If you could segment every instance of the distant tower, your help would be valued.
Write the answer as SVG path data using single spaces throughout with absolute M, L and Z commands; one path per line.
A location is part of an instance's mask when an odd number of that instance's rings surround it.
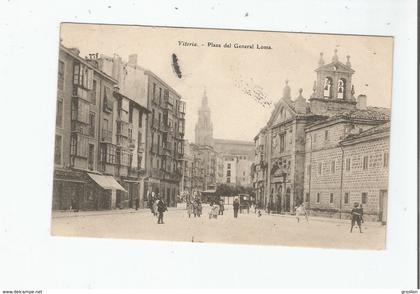
M 322 52 L 320 55 L 319 66 L 316 70 L 317 74 L 317 78 L 316 85 L 314 89 L 313 97 L 316 98 L 349 101 L 354 101 L 351 92 L 352 85 L 351 81 L 354 71 L 351 67 L 350 58 L 348 54 L 346 65 L 340 62 L 337 54 L 337 50 L 334 50 L 334 54 L 331 63 L 325 65 Z
M 198 145 L 204 145 L 213 146 L 213 126 L 211 120 L 211 113 L 210 109 L 208 105 L 208 98 L 204 90 L 201 106 L 198 112 L 198 120 L 195 127 L 195 143 Z

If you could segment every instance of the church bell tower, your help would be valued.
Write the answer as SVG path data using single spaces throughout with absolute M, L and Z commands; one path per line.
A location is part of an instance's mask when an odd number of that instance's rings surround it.
M 198 112 L 198 120 L 195 127 L 195 144 L 200 145 L 204 145 L 213 146 L 213 126 L 211 120 L 211 114 L 210 109 L 208 105 L 208 98 L 205 90 L 203 94 L 201 106 Z

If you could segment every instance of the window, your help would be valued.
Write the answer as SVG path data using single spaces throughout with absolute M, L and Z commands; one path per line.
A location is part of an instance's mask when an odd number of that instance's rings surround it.
M 335 161 L 333 161 L 335 160 L 331 161 L 331 173 L 335 173 Z
M 369 164 L 368 156 L 364 156 L 363 159 L 363 168 L 364 170 L 368 169 L 368 162 Z
M 103 111 L 108 112 L 112 112 L 113 108 L 113 103 L 110 88 L 108 87 L 104 87 L 104 100 Z
M 62 164 L 62 137 L 59 135 L 55 135 L 55 148 L 54 159 L 54 163 L 60 165 Z
M 94 162 L 94 146 L 93 144 L 89 144 L 88 161 L 88 168 L 89 170 L 93 170 Z
M 227 170 L 227 177 L 230 177 L 231 175 L 231 170 Z
M 64 79 L 65 67 L 65 63 L 63 61 L 59 61 L 58 74 L 58 88 L 61 90 L 65 89 L 64 88 Z
M 349 202 L 349 194 L 347 191 L 344 196 L 344 204 L 348 204 Z
M 284 152 L 285 148 L 285 134 L 281 134 L 280 137 L 280 152 Z
M 387 152 L 385 152 L 383 156 L 383 167 L 388 168 L 389 160 L 389 153 Z
M 324 81 L 324 98 L 332 98 L 331 92 L 332 84 L 332 78 L 330 77 L 326 77 Z
M 306 193 L 305 196 L 305 202 L 309 202 L 309 193 Z
M 89 115 L 89 135 L 93 137 L 95 136 L 95 114 L 94 112 L 90 112 Z
M 156 83 L 153 83 L 153 96 L 152 101 L 157 101 L 155 100 L 156 98 Z
M 228 177 L 226 181 L 228 183 L 232 182 L 230 181 L 232 180 Z
M 133 107 L 131 103 L 130 102 L 129 109 L 129 113 L 128 111 L 129 119 L 129 123 L 132 123 L 133 121 Z
M 94 105 L 96 104 L 97 96 L 97 81 L 95 80 L 93 80 L 92 85 L 91 95 L 91 99 L 90 99 L 92 104 Z
M 327 130 L 325 130 L 325 140 L 329 140 L 329 131 Z
M 138 150 L 140 150 L 142 145 L 142 133 L 140 132 L 138 132 Z
M 344 78 L 340 78 L 338 82 L 337 93 L 337 98 L 340 99 L 344 99 L 345 97 L 346 81 Z
M 310 175 L 311 173 L 311 167 L 310 163 L 307 167 L 307 175 Z
M 71 141 L 70 148 L 71 146 L 70 152 L 72 156 L 75 156 L 87 158 L 88 152 L 87 147 L 88 149 L 87 142 L 87 137 L 78 135 L 76 134 L 72 134 L 71 137 Z
M 347 158 L 346 161 L 346 171 L 350 171 L 351 163 L 351 158 Z
M 330 193 L 329 203 L 332 204 L 334 201 L 334 194 L 332 193 Z
M 232 168 L 231 167 L 231 163 L 228 163 L 227 166 L 228 169 Z
M 139 125 L 138 123 L 139 128 L 143 128 L 142 127 L 143 121 L 142 123 L 143 118 L 143 114 L 140 110 L 139 113 Z
M 318 163 L 318 174 L 321 175 L 322 173 L 322 163 L 320 163 L 322 162 Z
M 317 197 L 316 202 L 319 203 L 320 203 L 320 193 L 317 193 Z
M 63 113 L 63 101 L 61 100 L 57 100 L 56 118 L 56 127 L 62 127 Z
M 142 157 L 142 156 L 138 154 L 137 157 L 137 168 L 140 169 L 141 169 Z
M 365 193 L 362 193 L 362 204 L 366 204 L 367 202 L 367 193 L 363 192 Z

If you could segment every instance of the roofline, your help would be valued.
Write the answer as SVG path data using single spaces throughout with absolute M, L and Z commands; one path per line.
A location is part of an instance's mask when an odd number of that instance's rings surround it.
M 344 67 L 349 71 L 352 73 L 356 73 L 354 72 L 356 71 L 351 68 L 347 66 L 343 63 L 341 61 L 337 60 L 338 61 L 333 61 L 327 64 L 325 64 L 315 69 L 315 73 L 316 72 L 320 71 L 323 67 L 326 67 L 332 64 L 336 64 L 338 63 L 342 65 Z M 345 72 L 343 71 L 336 71 L 339 72 Z
M 140 104 L 136 101 L 126 96 L 119 92 L 114 91 L 114 95 L 119 96 L 128 100 L 131 102 L 133 102 L 138 107 L 147 113 L 151 113 L 151 112 L 148 108 L 143 106 L 143 105 Z
M 343 139 L 339 144 L 343 146 L 348 146 L 357 144 L 363 142 L 377 140 L 388 137 L 390 136 L 390 132 L 389 128 L 384 130 L 377 133 L 369 134 L 362 136 L 358 135 L 354 137 Z
M 166 87 L 176 94 L 181 100 L 182 98 L 182 96 L 173 88 L 164 81 L 154 73 L 153 72 L 149 70 L 145 70 L 144 73 L 150 76 L 151 76 L 156 79 L 160 82 Z
M 365 119 L 356 119 L 346 118 L 342 116 L 337 116 L 339 117 L 332 118 L 322 121 L 315 122 L 314 124 L 310 125 L 305 128 L 305 132 L 309 131 L 314 131 L 320 128 L 333 125 L 342 122 L 350 122 L 363 123 L 378 124 L 385 123 L 389 122 L 389 118 L 388 120 Z
M 118 81 L 104 72 L 95 67 L 88 62 L 86 60 L 75 54 L 68 48 L 60 44 L 60 45 L 59 49 L 65 52 L 71 56 L 92 69 L 99 74 L 103 76 L 116 84 L 118 84 Z

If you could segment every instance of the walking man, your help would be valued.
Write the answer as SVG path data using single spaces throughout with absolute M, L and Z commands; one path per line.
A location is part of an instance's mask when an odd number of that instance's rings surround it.
M 239 202 L 238 198 L 235 198 L 234 202 L 233 202 L 234 218 L 237 218 L 238 214 L 239 206 Z
M 350 232 L 352 233 L 353 228 L 356 223 L 357 223 L 360 233 L 362 233 L 361 222 L 362 212 L 357 201 L 354 204 L 354 208 L 351 211 L 351 227 Z
M 162 199 L 161 201 L 158 197 L 157 203 L 158 219 L 158 224 L 164 224 L 163 219 L 163 214 L 167 209 L 166 205 Z

